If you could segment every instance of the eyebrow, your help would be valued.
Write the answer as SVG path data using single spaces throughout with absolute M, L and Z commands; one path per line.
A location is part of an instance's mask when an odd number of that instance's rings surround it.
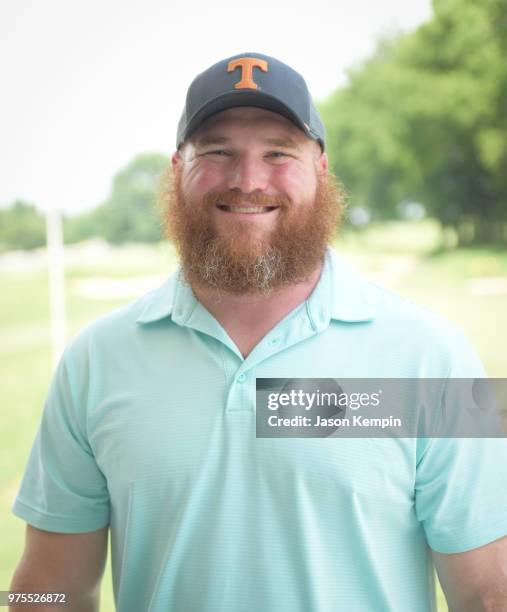
M 296 141 L 290 138 L 268 138 L 263 140 L 263 142 L 272 146 L 276 146 L 284 148 L 298 149 L 300 148 Z
M 219 145 L 227 144 L 231 142 L 231 139 L 226 137 L 211 134 L 209 135 L 204 135 L 196 139 L 196 143 L 198 146 Z M 290 138 L 264 138 L 261 143 L 282 148 L 298 149 L 300 148 L 296 141 Z
M 196 139 L 196 144 L 200 146 L 214 145 L 225 144 L 231 140 L 229 138 L 213 135 L 207 135 L 209 136 L 204 135 Z

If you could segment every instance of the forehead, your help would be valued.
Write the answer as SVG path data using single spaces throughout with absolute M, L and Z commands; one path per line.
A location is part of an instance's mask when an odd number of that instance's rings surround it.
M 306 134 L 287 118 L 275 112 L 255 107 L 235 107 L 218 113 L 207 119 L 190 138 L 197 143 L 210 135 L 225 136 L 232 136 L 251 130 L 260 135 L 266 135 L 289 139 L 301 145 L 307 142 L 313 142 Z

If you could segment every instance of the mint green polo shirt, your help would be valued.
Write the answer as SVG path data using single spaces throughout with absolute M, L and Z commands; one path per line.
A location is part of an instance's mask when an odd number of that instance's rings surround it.
M 479 361 L 461 332 L 435 315 L 360 278 L 330 249 L 320 280 L 310 297 L 275 326 L 244 359 L 225 331 L 194 296 L 177 271 L 162 287 L 92 323 L 69 344 L 54 376 L 39 429 L 14 508 L 15 514 L 41 530 L 70 533 L 86 532 L 110 525 L 115 599 L 119 612 L 303 612 L 398 611 L 425 612 L 435 609 L 433 573 L 427 546 L 444 553 L 466 551 L 507 535 L 507 452 L 505 439 L 255 438 L 255 377 L 291 378 L 418 377 L 472 377 L 484 375 Z

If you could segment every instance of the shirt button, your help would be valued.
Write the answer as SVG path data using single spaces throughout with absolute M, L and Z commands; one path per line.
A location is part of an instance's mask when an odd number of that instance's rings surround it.
M 279 343 L 280 342 L 280 338 L 279 337 L 275 337 L 270 340 L 270 344 L 273 346 Z
M 237 381 L 240 383 L 244 382 L 246 379 L 246 375 L 243 373 L 242 373 L 237 377 Z

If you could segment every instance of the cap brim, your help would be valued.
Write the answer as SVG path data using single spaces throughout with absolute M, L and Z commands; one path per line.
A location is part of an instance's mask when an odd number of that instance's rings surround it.
M 188 138 L 208 119 L 212 116 L 220 112 L 234 107 L 249 106 L 266 109 L 286 117 L 305 133 L 309 138 L 313 138 L 304 122 L 290 109 L 283 103 L 275 97 L 260 91 L 230 91 L 223 95 L 208 102 L 196 112 L 187 124 L 185 132 L 181 135 L 178 147 Z

